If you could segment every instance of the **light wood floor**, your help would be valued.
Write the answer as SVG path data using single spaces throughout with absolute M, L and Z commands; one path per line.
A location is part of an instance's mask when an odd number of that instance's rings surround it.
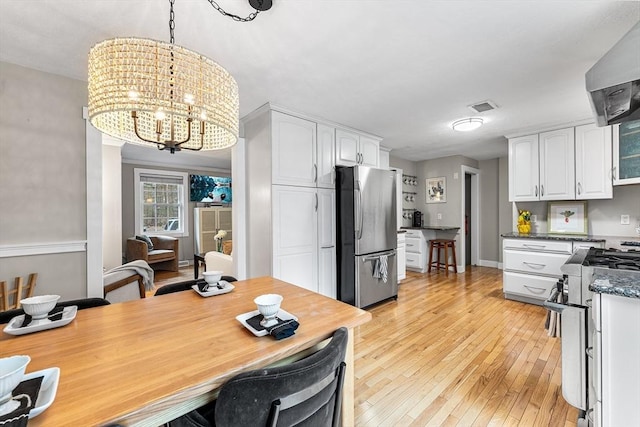
M 541 307 L 505 300 L 502 293 L 502 270 L 483 267 L 471 267 L 464 274 L 412 273 L 400 284 L 398 302 L 383 303 L 369 310 L 374 320 L 357 328 L 355 345 L 356 373 L 356 426 L 366 426 L 576 426 L 577 411 L 566 403 L 561 394 L 560 339 L 548 337 L 544 328 L 546 311 Z
M 544 328 L 546 311 L 541 307 L 505 300 L 502 293 L 502 270 L 483 267 L 468 267 L 465 274 L 423 273 L 407 272 L 407 279 L 400 284 L 398 300 L 381 304 L 370 309 L 374 320 L 355 329 L 356 427 L 401 426 L 518 426 L 523 427 L 576 426 L 577 411 L 565 402 L 561 395 L 560 339 L 548 337 Z M 156 273 L 156 286 L 193 279 L 193 267 L 184 268 L 179 273 L 161 272 Z

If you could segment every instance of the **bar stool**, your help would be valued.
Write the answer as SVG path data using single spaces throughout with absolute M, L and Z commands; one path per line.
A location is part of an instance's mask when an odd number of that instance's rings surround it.
M 443 269 L 448 273 L 449 271 L 449 267 L 452 266 L 455 273 L 457 273 L 457 265 L 455 245 L 455 240 L 447 239 L 434 239 L 430 241 L 429 263 L 428 272 L 431 272 L 433 266 L 435 266 L 436 270 Z M 451 247 L 453 264 L 449 264 L 449 255 L 448 251 Z M 433 261 L 433 250 L 437 249 L 437 256 L 436 261 Z M 444 253 L 444 262 L 441 262 L 441 249 Z

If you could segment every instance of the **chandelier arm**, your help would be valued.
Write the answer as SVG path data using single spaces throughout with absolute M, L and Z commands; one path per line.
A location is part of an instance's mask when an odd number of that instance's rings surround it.
M 135 110 L 131 112 L 131 115 L 133 119 L 134 127 L 134 131 L 136 136 L 143 141 L 146 142 L 154 144 L 164 144 L 163 142 L 159 141 L 150 140 L 145 138 L 139 134 L 138 129 L 137 113 Z

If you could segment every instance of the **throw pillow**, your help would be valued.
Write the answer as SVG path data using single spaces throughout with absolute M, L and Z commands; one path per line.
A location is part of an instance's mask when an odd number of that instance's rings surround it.
M 153 251 L 154 247 L 152 242 L 150 238 L 148 236 L 144 235 L 137 235 L 134 237 L 138 240 L 143 241 L 147 244 L 148 250 L 148 252 Z

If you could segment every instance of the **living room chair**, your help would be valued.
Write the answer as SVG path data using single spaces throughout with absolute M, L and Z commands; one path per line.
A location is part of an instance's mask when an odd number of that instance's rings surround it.
M 170 427 L 197 426 L 234 427 L 239 426 L 341 426 L 341 407 L 345 365 L 345 358 L 348 336 L 346 327 L 336 330 L 330 342 L 321 350 L 305 358 L 287 365 L 261 369 L 240 373 L 223 384 L 215 404 L 191 412 L 169 423 Z
M 184 291 L 192 289 L 193 285 L 202 280 L 202 279 L 198 280 L 190 280 L 182 282 L 165 285 L 158 288 L 154 295 L 155 296 L 163 295 L 178 292 Z M 228 282 L 234 282 L 238 280 L 235 277 L 229 276 L 222 276 L 220 280 L 224 280 Z
M 112 303 L 122 302 L 146 297 L 146 290 L 154 290 L 154 271 L 144 260 L 135 260 L 107 271 L 103 273 L 104 298 L 108 300 Z
M 144 240 L 135 239 L 137 237 L 128 238 L 126 245 L 126 256 L 127 262 L 138 260 L 144 260 L 155 270 L 161 270 L 178 271 L 179 251 L 179 239 L 168 236 L 150 236 L 149 238 L 152 244 L 151 248 Z
M 96 307 L 102 306 L 111 304 L 108 300 L 101 298 L 86 298 L 82 299 L 70 300 L 56 303 L 55 307 L 66 307 L 75 305 L 80 310 Z M 4 324 L 9 322 L 12 319 L 17 316 L 25 314 L 24 309 L 14 309 L 12 310 L 0 312 L 0 324 Z

